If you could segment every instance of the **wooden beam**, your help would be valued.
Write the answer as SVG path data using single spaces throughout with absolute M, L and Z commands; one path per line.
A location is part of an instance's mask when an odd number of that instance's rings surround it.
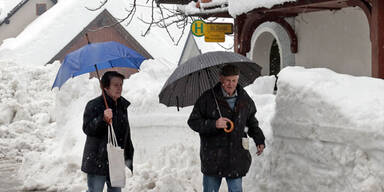
M 241 54 L 240 52 L 240 48 L 241 44 L 240 41 L 240 37 L 242 33 L 242 30 L 244 26 L 246 18 L 246 14 L 241 14 L 243 15 L 238 16 L 235 18 L 234 27 L 234 52 Z M 244 54 L 243 54 L 244 56 L 246 55 Z
M 348 1 L 349 0 L 298 0 L 295 2 L 288 2 L 280 5 L 276 5 L 269 9 L 267 8 L 258 8 L 251 11 L 252 12 L 270 13 L 271 12 L 293 12 L 291 11 L 296 10 L 299 12 L 308 12 L 312 11 L 311 7 L 315 7 L 317 8 L 322 7 L 326 7 L 329 9 L 336 9 L 344 7 L 346 4 L 344 3 Z
M 382 0 L 372 0 L 372 23 L 371 28 L 372 36 L 373 36 L 371 44 L 372 44 L 372 76 L 375 77 L 384 79 L 384 1 Z
M 187 4 L 191 2 L 193 0 L 156 0 L 154 1 L 158 4 Z
M 228 18 L 234 18 L 227 12 L 219 12 L 215 13 L 201 13 L 188 15 L 188 16 L 195 17 L 203 17 L 201 18 L 206 19 L 212 17 Z

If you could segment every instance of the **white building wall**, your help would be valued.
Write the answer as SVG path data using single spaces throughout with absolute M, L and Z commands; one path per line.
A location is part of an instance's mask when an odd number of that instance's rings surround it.
M 295 18 L 295 29 L 298 39 L 298 52 L 295 56 L 296 65 L 310 68 L 317 67 L 325 67 L 340 73 L 362 76 L 371 76 L 371 48 L 369 24 L 366 16 L 360 8 L 345 8 L 338 11 L 325 11 L 301 14 Z
M 47 5 L 47 10 L 54 5 L 52 1 L 48 0 L 30 0 L 9 19 L 10 23 L 9 24 L 3 23 L 0 27 L 0 43 L 1 45 L 3 40 L 8 38 L 15 37 L 25 29 L 25 27 L 38 17 L 36 14 L 36 4 L 41 3 L 46 3 Z

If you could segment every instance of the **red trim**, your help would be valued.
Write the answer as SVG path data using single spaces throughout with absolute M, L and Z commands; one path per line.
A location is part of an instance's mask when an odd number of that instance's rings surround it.
M 242 54 L 240 52 L 240 44 L 241 46 L 240 39 L 240 35 L 242 34 L 242 30 L 244 26 L 246 18 L 246 15 L 244 14 L 241 15 L 235 18 L 234 25 L 234 52 Z
M 382 0 L 372 0 L 372 17 L 371 34 L 373 35 L 372 40 L 372 76 L 375 77 L 384 79 L 384 1 Z

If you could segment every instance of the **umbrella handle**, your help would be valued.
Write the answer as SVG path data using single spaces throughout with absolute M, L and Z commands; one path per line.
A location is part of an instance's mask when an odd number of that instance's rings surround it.
M 227 127 L 228 128 L 224 128 L 224 131 L 227 133 L 229 133 L 233 131 L 234 129 L 234 125 L 233 120 L 232 122 L 231 120 L 227 122 L 230 124 L 229 128 Z
M 99 73 L 97 66 L 98 65 L 94 65 L 96 70 L 97 75 L 99 82 L 103 97 L 106 108 L 107 110 L 109 107 L 107 103 L 105 95 L 102 84 Z

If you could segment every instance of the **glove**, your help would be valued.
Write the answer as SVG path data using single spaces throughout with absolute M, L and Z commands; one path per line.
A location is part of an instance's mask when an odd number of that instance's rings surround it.
M 133 171 L 133 164 L 132 160 L 128 159 L 124 161 L 126 162 L 125 163 L 126 167 L 130 169 L 132 173 Z

